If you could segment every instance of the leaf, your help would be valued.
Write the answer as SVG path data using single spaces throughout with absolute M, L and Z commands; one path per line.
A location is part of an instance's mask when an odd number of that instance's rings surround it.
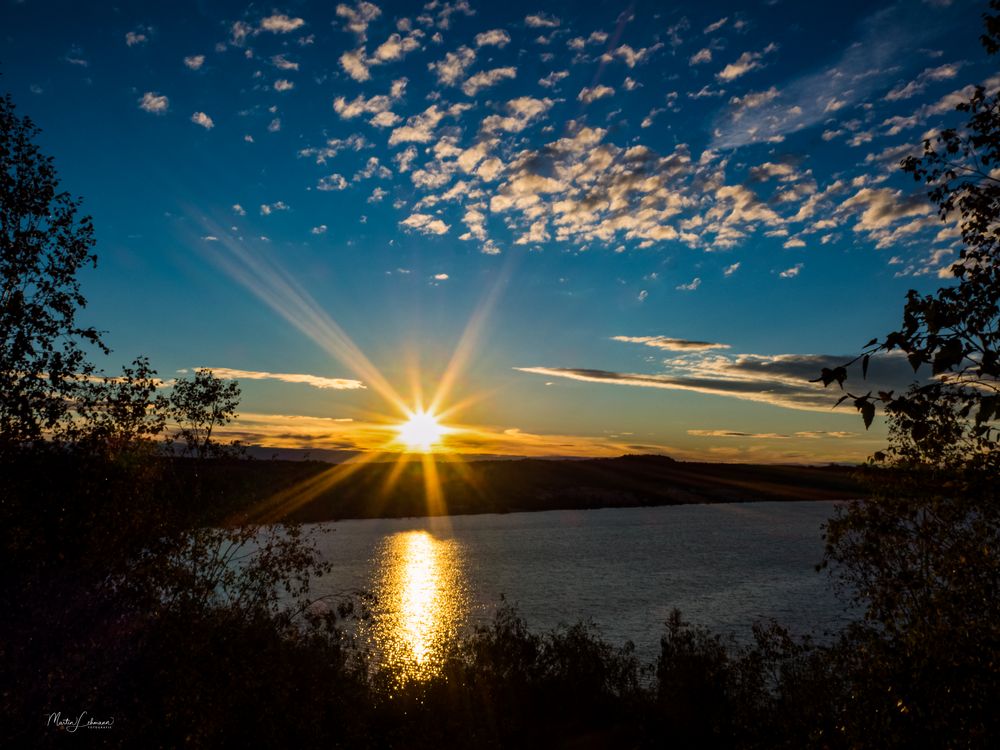
M 952 369 L 961 363 L 965 356 L 965 350 L 961 341 L 955 337 L 946 341 L 944 345 L 939 348 L 934 358 L 932 365 L 932 374 L 937 374 L 948 371 Z
M 992 419 L 995 415 L 1000 417 L 1000 396 L 988 396 L 981 399 L 980 404 L 980 408 L 975 419 L 977 425 L 982 424 Z
M 875 413 L 875 406 L 867 396 L 855 399 L 854 404 L 862 416 L 866 429 L 870 427 L 874 419 Z
M 863 378 L 867 378 L 867 373 L 870 359 L 870 355 L 865 354 L 862 359 L 862 374 Z

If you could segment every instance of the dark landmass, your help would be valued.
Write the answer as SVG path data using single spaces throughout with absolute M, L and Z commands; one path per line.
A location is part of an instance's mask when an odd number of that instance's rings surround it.
M 842 500 L 865 495 L 854 467 L 692 463 L 654 455 L 631 455 L 617 458 L 562 461 L 539 459 L 438 462 L 433 470 L 441 487 L 440 500 L 428 499 L 426 485 L 431 478 L 418 458 L 400 466 L 389 463 L 331 465 L 320 461 L 256 461 L 231 464 L 222 472 L 251 491 L 232 518 L 262 521 L 290 520 L 312 522 L 347 519 L 628 507 L 730 502 L 820 500 Z

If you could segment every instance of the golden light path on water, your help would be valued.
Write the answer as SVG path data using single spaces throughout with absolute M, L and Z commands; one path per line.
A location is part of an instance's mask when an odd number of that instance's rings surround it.
M 378 553 L 381 578 L 377 583 L 375 612 L 369 636 L 375 649 L 386 666 L 402 679 L 418 679 L 435 674 L 440 668 L 447 652 L 448 645 L 454 641 L 465 620 L 469 607 L 466 583 L 462 575 L 462 548 L 454 538 L 440 538 L 424 530 L 414 530 L 397 533 L 386 538 Z

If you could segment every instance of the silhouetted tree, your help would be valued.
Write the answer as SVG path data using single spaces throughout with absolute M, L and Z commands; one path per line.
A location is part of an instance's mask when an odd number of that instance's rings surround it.
M 9 96 L 0 97 L 0 311 L 0 453 L 40 439 L 60 425 L 78 391 L 81 378 L 94 371 L 86 356 L 87 345 L 105 350 L 97 330 L 77 324 L 76 315 L 87 303 L 79 287 L 78 272 L 87 265 L 96 265 L 95 242 L 90 217 L 77 215 L 81 201 L 60 190 L 52 158 L 43 155 L 33 141 L 40 132 L 30 119 L 19 117 Z
M 225 445 L 213 439 L 213 431 L 229 423 L 235 418 L 241 392 L 237 381 L 225 381 L 215 376 L 211 370 L 201 369 L 196 372 L 193 378 L 177 379 L 165 407 L 167 418 L 177 426 L 177 432 L 169 439 L 171 446 L 179 443 L 181 455 L 203 459 L 214 456 L 231 455 L 238 452 L 239 446 L 233 443 Z
M 985 746 L 999 729 L 994 701 L 1000 690 L 1000 521 L 998 419 L 1000 415 L 1000 167 L 1000 94 L 977 87 L 972 97 L 957 108 L 970 116 L 962 127 L 946 129 L 925 141 L 923 155 L 902 160 L 902 169 L 926 185 L 943 221 L 956 221 L 962 237 L 962 252 L 951 270 L 958 282 L 929 295 L 909 291 L 900 329 L 869 343 L 860 357 L 864 373 L 870 356 L 900 350 L 916 372 L 929 370 L 933 378 L 902 393 L 848 394 L 869 426 L 879 404 L 889 420 L 889 448 L 872 457 L 872 498 L 848 504 L 826 526 L 827 559 L 833 562 L 846 590 L 865 607 L 866 626 L 856 627 L 847 640 L 857 702 L 848 713 L 848 734 L 879 745 Z M 990 54 L 1000 51 L 1000 1 L 992 0 L 982 41 Z M 846 367 L 822 372 L 824 384 L 846 381 Z
M 75 418 L 65 432 L 82 451 L 113 457 L 127 453 L 151 456 L 161 446 L 155 441 L 165 430 L 168 399 L 158 393 L 164 385 L 150 365 L 148 358 L 140 356 L 129 366 L 123 366 L 121 376 L 92 377 L 81 386 L 74 406 Z

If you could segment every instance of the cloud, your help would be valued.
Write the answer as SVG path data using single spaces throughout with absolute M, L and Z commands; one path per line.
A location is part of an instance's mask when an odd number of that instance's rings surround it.
M 368 60 L 368 64 L 383 64 L 397 61 L 402 59 L 409 53 L 420 48 L 421 40 L 425 35 L 421 30 L 414 30 L 404 37 L 397 33 L 392 33 L 383 43 L 376 48 L 372 57 Z
M 315 226 L 310 230 L 312 235 L 320 235 L 326 233 L 328 228 L 326 224 L 320 224 L 322 225 Z
M 728 64 L 725 68 L 716 74 L 716 78 L 722 81 L 729 82 L 734 80 L 753 70 L 763 67 L 762 60 L 764 56 L 777 50 L 777 44 L 771 43 L 760 52 L 743 52 L 738 59 L 732 63 Z
M 729 345 L 725 344 L 694 340 L 681 339 L 662 336 L 644 336 L 640 337 L 628 336 L 613 336 L 611 340 L 628 343 L 635 343 L 658 349 L 670 351 L 704 351 L 720 349 L 730 349 Z
M 272 56 L 271 61 L 272 65 L 281 70 L 298 71 L 300 66 L 295 62 L 289 61 L 284 54 L 279 54 Z
M 235 21 L 230 28 L 230 42 L 235 46 L 239 47 L 243 45 L 248 37 L 254 32 L 253 28 L 243 21 Z
M 464 76 L 466 71 L 475 60 L 475 51 L 465 46 L 461 46 L 456 51 L 447 53 L 444 59 L 434 63 L 429 63 L 428 67 L 437 77 L 439 83 L 446 86 L 455 86 Z
M 468 78 L 462 85 L 461 88 L 466 95 L 471 97 L 476 95 L 482 89 L 494 86 L 503 80 L 516 78 L 517 69 L 514 67 L 502 67 L 480 72 Z
M 829 120 L 831 104 L 841 109 L 868 100 L 873 93 L 883 87 L 887 78 L 909 51 L 918 47 L 922 39 L 935 32 L 933 24 L 926 24 L 920 14 L 907 14 L 905 4 L 897 3 L 874 13 L 861 21 L 859 39 L 850 45 L 830 64 L 819 71 L 799 76 L 777 86 L 781 97 L 746 114 L 742 119 L 733 119 L 729 111 L 720 112 L 713 126 L 713 149 L 733 148 L 753 143 L 767 142 Z
M 376 176 L 380 179 L 387 179 L 392 177 L 392 170 L 382 165 L 377 157 L 372 156 L 368 159 L 364 168 L 355 173 L 352 178 L 352 182 L 357 182 L 364 179 L 369 179 Z
M 378 95 L 366 98 L 361 93 L 348 102 L 342 95 L 335 98 L 333 104 L 334 111 L 343 119 L 352 119 L 363 114 L 373 115 L 369 123 L 377 127 L 389 127 L 396 124 L 400 118 L 390 111 L 393 104 L 403 96 L 408 82 L 407 78 L 400 78 L 391 83 L 389 95 Z
M 668 157 L 660 157 L 644 146 L 622 149 L 602 142 L 606 130 L 578 127 L 573 135 L 548 144 L 537 150 L 525 150 L 517 154 L 504 170 L 505 180 L 492 194 L 489 207 L 493 213 L 520 212 L 529 225 L 544 215 L 550 215 L 557 241 L 576 240 L 610 242 L 620 231 L 630 238 L 654 241 L 679 237 L 678 231 L 664 222 L 679 212 L 686 201 L 677 195 L 678 182 L 688 170 L 690 162 L 684 147 Z
M 332 175 L 322 177 L 317 184 L 317 189 L 321 191 L 340 191 L 346 189 L 349 184 L 343 176 L 337 173 L 330 174 Z
M 447 280 L 451 277 L 446 273 L 438 273 L 433 276 L 433 280 L 440 281 Z
M 766 90 L 759 92 L 749 92 L 742 97 L 734 96 L 729 99 L 731 121 L 735 122 L 741 119 L 748 111 L 757 109 L 772 102 L 780 96 L 778 89 L 773 86 Z
M 671 47 L 675 54 L 677 48 L 681 46 L 684 42 L 682 34 L 690 29 L 690 22 L 686 17 L 682 17 L 679 21 L 666 29 L 666 34 Z
M 146 92 L 139 100 L 139 108 L 145 111 L 156 114 L 163 114 L 169 109 L 169 100 L 167 96 L 158 94 L 155 92 Z
M 366 41 L 366 34 L 369 23 L 381 15 L 381 9 L 373 3 L 360 1 L 354 7 L 344 4 L 339 4 L 336 8 L 336 15 L 345 19 L 344 30 L 355 34 L 360 44 Z
M 752 433 L 729 430 L 715 429 L 688 429 L 687 434 L 693 436 L 700 437 L 758 439 L 788 439 L 791 435 L 776 433 Z
M 391 134 L 388 142 L 390 146 L 408 142 L 425 143 L 432 141 L 434 130 L 444 117 L 456 117 L 472 106 L 465 104 L 455 104 L 446 109 L 440 109 L 436 104 L 432 105 L 422 112 L 407 119 L 406 124 L 394 129 Z
M 559 18 L 554 16 L 543 13 L 528 15 L 524 20 L 527 27 L 534 28 L 554 28 L 559 26 L 561 22 Z
M 587 104 L 591 103 L 596 100 L 616 94 L 614 88 L 604 85 L 597 85 L 593 87 L 584 87 L 578 94 L 578 100 Z
M 277 211 L 287 211 L 291 208 L 281 200 L 271 204 L 260 204 L 260 213 L 263 217 Z
M 285 34 L 296 30 L 305 25 L 304 20 L 300 18 L 290 17 L 284 14 L 276 13 L 272 15 L 264 18 L 260 21 L 260 29 L 268 32 Z
M 125 41 L 127 46 L 130 47 L 146 43 L 148 39 L 147 33 L 151 30 L 147 27 L 139 26 L 136 30 L 127 32 L 125 36 Z
M 488 133 L 499 131 L 514 133 L 521 132 L 529 125 L 537 121 L 552 107 L 554 102 L 547 98 L 541 99 L 525 96 L 508 101 L 505 105 L 506 116 L 492 115 L 485 118 L 481 124 L 481 130 Z M 476 164 L 485 153 L 480 151 L 477 155 Z
M 367 62 L 365 56 L 365 51 L 363 47 L 355 50 L 344 51 L 338 60 L 342 68 L 350 77 L 359 82 L 364 82 L 370 79 L 370 75 Z
M 205 55 L 193 55 L 184 57 L 183 60 L 185 66 L 192 70 L 199 70 L 203 65 L 205 61 Z
M 275 91 L 279 92 L 283 92 L 288 91 L 294 88 L 294 83 L 288 80 L 284 79 L 279 79 L 274 82 L 273 87 Z
M 215 126 L 212 118 L 205 113 L 199 111 L 192 114 L 190 121 L 206 129 L 211 129 Z
M 342 151 L 348 149 L 359 151 L 371 145 L 363 135 L 353 134 L 345 138 L 331 138 L 327 140 L 324 146 L 303 148 L 298 152 L 298 156 L 315 158 L 316 164 L 324 164 Z
M 804 266 L 804 263 L 796 263 L 795 265 L 779 273 L 779 277 L 784 279 L 797 277 Z
M 232 210 L 236 215 L 241 216 L 246 216 L 246 211 L 241 205 L 237 203 L 232 205 Z
M 905 197 L 902 191 L 889 188 L 871 188 L 865 187 L 841 203 L 839 210 L 843 212 L 861 213 L 856 230 L 873 232 L 885 229 L 894 222 L 904 218 L 927 216 L 937 213 L 924 194 L 912 194 Z
M 821 369 L 838 367 L 854 358 L 847 355 L 780 354 L 774 355 L 741 354 L 737 355 L 708 352 L 693 352 L 664 360 L 664 372 L 656 374 L 639 374 L 592 369 L 557 367 L 514 367 L 519 371 L 551 378 L 555 377 L 587 382 L 695 392 L 723 396 L 799 410 L 829 412 L 841 394 L 839 389 L 825 388 L 809 381 L 818 377 Z M 883 356 L 872 360 L 867 380 L 862 380 L 859 365 L 849 367 L 849 383 L 857 381 L 864 390 L 904 390 L 915 378 L 904 356 Z
M 958 105 L 968 101 L 974 95 L 975 86 L 969 85 L 949 93 L 933 103 L 923 105 L 909 116 L 894 116 L 884 121 L 882 125 L 888 128 L 885 135 L 896 135 L 906 129 L 914 127 L 922 123 L 930 117 L 953 111 Z M 982 85 L 988 95 L 992 96 L 1000 90 L 1000 75 L 994 75 L 983 81 Z
M 408 146 L 405 150 L 395 155 L 392 159 L 396 162 L 398 172 L 403 173 L 407 172 L 411 167 L 413 160 L 417 157 L 418 153 L 416 147 L 412 146 Z
M 646 62 L 649 57 L 663 46 L 661 42 L 650 47 L 637 50 L 628 45 L 622 45 L 613 51 L 602 56 L 603 61 L 609 61 L 615 57 L 621 59 L 630 69 L 635 67 L 635 65 Z
M 913 80 L 904 85 L 897 86 L 888 92 L 885 98 L 889 101 L 896 101 L 909 98 L 924 91 L 929 83 L 955 78 L 963 63 L 953 63 L 932 68 L 928 68 L 923 71 Z
M 562 80 L 569 76 L 568 71 L 554 71 L 538 81 L 539 85 L 547 88 L 551 88 L 558 84 Z
M 718 20 L 710 24 L 703 29 L 703 33 L 707 35 L 715 32 L 722 28 L 728 21 L 728 17 L 723 17 Z
M 450 226 L 439 219 L 427 214 L 421 213 L 414 213 L 399 223 L 404 226 L 415 230 L 423 234 L 427 234 L 442 235 L 448 232 Z
M 495 46 L 502 48 L 508 44 L 511 40 L 509 33 L 502 29 L 494 29 L 477 34 L 475 38 L 476 47 L 491 46 Z
M 736 262 L 727 267 L 723 270 L 723 274 L 726 278 L 732 276 L 735 272 L 739 270 L 741 264 L 740 262 Z
M 216 377 L 224 379 L 263 380 L 275 380 L 288 383 L 303 384 L 316 388 L 326 390 L 348 390 L 365 389 L 365 385 L 360 380 L 340 378 L 332 378 L 308 374 L 290 373 L 275 373 L 263 371 L 251 371 L 228 368 L 208 367 L 199 367 L 195 370 L 211 370 Z
M 832 438 L 833 439 L 847 439 L 857 437 L 859 433 L 848 431 L 798 431 L 794 433 L 795 437 L 810 439 Z
M 603 31 L 594 31 L 587 37 L 577 37 L 569 39 L 566 44 L 568 48 L 579 52 L 584 50 L 586 46 L 604 44 L 608 38 L 608 34 Z
M 467 0 L 456 0 L 456 2 L 448 2 L 448 0 L 432 0 L 424 6 L 425 10 L 438 9 L 437 26 L 440 29 L 446 30 L 450 28 L 450 22 L 451 16 L 457 13 L 470 17 L 475 15 L 475 11 L 471 8 Z
M 695 65 L 711 62 L 712 60 L 712 51 L 707 47 L 700 50 L 689 58 L 689 65 Z
M 685 284 L 681 284 L 675 287 L 677 290 L 686 291 L 692 291 L 696 290 L 700 287 L 701 283 L 701 279 L 699 277 L 695 277 L 691 282 Z

